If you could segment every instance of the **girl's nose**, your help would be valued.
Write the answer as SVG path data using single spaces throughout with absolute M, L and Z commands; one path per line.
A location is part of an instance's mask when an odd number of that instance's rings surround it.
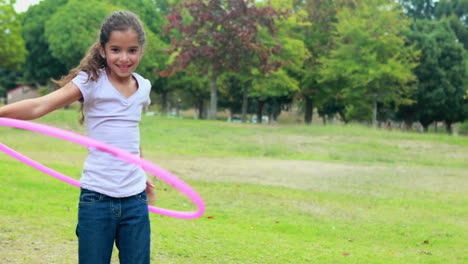
M 120 57 L 120 60 L 123 61 L 128 61 L 129 57 L 129 55 L 125 52 L 123 52 Z

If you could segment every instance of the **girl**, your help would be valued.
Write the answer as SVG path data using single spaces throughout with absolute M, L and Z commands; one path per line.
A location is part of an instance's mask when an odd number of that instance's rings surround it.
M 79 65 L 58 82 L 63 88 L 42 97 L 22 101 L 0 108 L 0 117 L 6 117 L 27 120 L 35 119 L 78 100 L 82 101 L 82 119 L 85 123 L 88 136 L 139 155 L 141 151 L 138 125 L 141 118 L 142 108 L 150 103 L 149 95 L 151 86 L 150 82 L 134 72 L 138 65 L 143 54 L 143 46 L 145 42 L 145 33 L 141 23 L 134 13 L 123 11 L 118 11 L 110 14 L 104 21 L 100 30 L 99 39 L 90 49 Z M 97 264 L 110 262 L 114 241 L 119 251 L 120 263 L 150 263 L 150 227 L 147 204 L 147 194 L 150 201 L 154 194 L 152 190 L 153 186 L 142 169 L 134 165 L 122 161 L 105 152 L 89 149 L 81 178 L 81 191 L 76 232 L 79 243 L 79 263 Z

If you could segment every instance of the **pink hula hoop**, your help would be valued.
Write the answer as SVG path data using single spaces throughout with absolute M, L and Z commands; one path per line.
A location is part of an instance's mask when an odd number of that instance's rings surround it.
M 161 208 L 149 205 L 147 209 L 151 212 L 171 217 L 183 219 L 193 219 L 201 217 L 204 213 L 205 207 L 203 200 L 190 186 L 175 176 L 154 164 L 133 154 L 118 148 L 106 144 L 100 141 L 61 129 L 45 125 L 32 122 L 7 118 L 0 118 L 0 126 L 8 126 L 36 132 L 66 140 L 86 147 L 95 149 L 109 153 L 122 160 L 136 165 L 160 179 L 164 181 L 183 193 L 198 207 L 197 211 L 178 211 Z M 26 164 L 49 175 L 74 186 L 80 187 L 79 181 L 60 173 L 37 162 L 21 154 L 1 143 L 0 144 L 0 150 Z

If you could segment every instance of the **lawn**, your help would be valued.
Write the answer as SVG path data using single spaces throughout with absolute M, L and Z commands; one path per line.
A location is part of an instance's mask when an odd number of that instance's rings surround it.
M 220 121 L 205 121 L 144 116 L 141 126 L 142 144 L 145 158 L 172 172 L 192 186 L 204 199 L 208 210 L 202 218 L 194 220 L 182 220 L 151 214 L 152 228 L 152 263 L 259 263 L 357 263 L 431 264 L 468 263 L 466 236 L 468 229 L 468 137 L 379 130 L 361 126 L 327 126 L 234 124 Z M 79 190 L 20 163 L 7 155 L 0 153 L 0 263 L 77 263 L 75 228 Z M 0 141 L 42 163 L 78 179 L 87 150 L 83 147 L 51 137 L 13 128 L 0 127 Z M 178 210 L 195 210 L 194 206 L 185 197 L 163 182 L 156 181 L 158 196 L 156 206 Z M 84 128 L 77 123 L 77 111 L 60 110 L 42 118 L 38 122 L 84 133 Z M 114 253 L 113 263 L 119 263 Z

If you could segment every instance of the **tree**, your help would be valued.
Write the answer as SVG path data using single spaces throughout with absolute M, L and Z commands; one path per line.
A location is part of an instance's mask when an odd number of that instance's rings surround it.
M 451 29 L 449 21 L 445 20 L 436 21 L 426 20 L 417 20 L 412 26 L 412 30 L 409 34 L 409 38 L 421 51 L 420 64 L 413 70 L 419 81 L 415 84 L 416 89 L 412 91 L 412 98 L 415 103 L 400 110 L 399 114 L 409 120 L 413 118 L 421 123 L 426 132 L 429 125 L 435 121 L 444 121 L 448 132 L 451 132 L 453 122 L 463 121 L 466 117 L 464 113 L 465 96 L 467 89 L 467 63 L 466 52 L 461 43 L 457 43 L 455 34 Z
M 327 57 L 332 46 L 332 36 L 336 20 L 336 14 L 338 10 L 346 6 L 352 6 L 353 0 L 337 0 L 333 1 L 325 0 L 297 0 L 290 2 L 297 18 L 297 27 L 294 31 L 297 37 L 303 40 L 311 56 L 304 60 L 303 73 L 300 77 L 300 90 L 299 94 L 304 106 L 304 120 L 306 124 L 311 124 L 313 116 L 313 110 L 316 105 L 319 109 L 327 100 L 334 97 L 334 93 L 330 91 L 326 83 L 318 81 L 322 79 L 320 70 L 321 66 L 319 58 Z
M 217 110 L 217 77 L 225 71 L 243 72 L 249 76 L 254 68 L 263 73 L 273 72 L 281 66 L 281 62 L 272 60 L 271 55 L 280 51 L 280 46 L 272 40 L 269 46 L 258 38 L 258 33 L 265 28 L 270 34 L 274 34 L 276 30 L 274 20 L 286 16 L 287 12 L 276 10 L 270 6 L 258 7 L 253 0 L 232 0 L 224 2 L 220 0 L 202 0 L 182 3 L 176 6 L 168 17 L 169 23 L 165 28 L 165 33 L 174 32 L 179 36 L 172 36 L 170 54 L 175 53 L 176 55 L 173 62 L 163 71 L 159 73 L 163 76 L 170 76 L 176 72 L 185 69 L 189 64 L 194 64 L 201 70 L 209 75 L 211 82 L 210 104 L 209 119 L 215 119 Z
M 468 0 L 454 0 L 446 1 L 448 0 L 443 0 L 438 2 L 435 8 L 434 13 L 435 17 L 439 19 L 448 18 L 451 26 L 459 41 L 464 44 L 465 49 L 468 49 Z
M 169 13 L 170 2 L 177 2 L 179 1 L 163 0 L 134 0 L 130 1 L 126 0 L 109 0 L 110 3 L 115 6 L 121 6 L 128 10 L 138 14 L 139 18 L 143 21 L 147 28 L 147 32 L 150 31 L 157 36 L 161 35 L 163 31 L 161 27 L 167 23 L 165 16 Z M 169 39 L 166 41 L 169 42 Z
M 348 116 L 346 116 L 344 100 L 342 95 L 340 91 L 346 86 L 344 80 L 337 80 L 335 81 L 322 84 L 324 88 L 321 93 L 319 98 L 320 102 L 318 105 L 317 109 L 319 116 L 323 118 L 323 123 L 326 124 L 328 119 L 332 120 L 337 113 L 343 123 L 348 123 L 349 121 Z
M 15 70 L 19 70 L 21 64 L 25 62 L 27 51 L 25 47 L 25 43 L 22 37 L 21 32 L 22 29 L 20 16 L 15 11 L 13 5 L 16 1 L 0 0 L 0 66 L 6 67 Z
M 237 73 L 231 72 L 225 72 L 219 76 L 218 80 L 219 96 L 218 100 L 219 106 L 230 110 L 230 117 L 233 118 L 234 114 L 238 114 L 242 113 L 243 88 L 246 84 L 247 80 Z
M 146 29 L 146 43 L 144 49 L 144 54 L 136 71 L 143 76 L 151 81 L 152 85 L 152 90 L 156 91 L 160 91 L 166 87 L 161 85 L 162 78 L 155 74 L 154 71 L 156 69 L 162 69 L 165 67 L 166 59 L 166 54 L 162 50 L 169 45 L 164 42 L 150 30 Z
M 267 102 L 273 102 L 277 103 L 283 100 L 279 99 L 290 98 L 292 93 L 299 90 L 298 81 L 290 77 L 285 71 L 281 69 L 269 76 L 260 76 L 254 79 L 253 85 L 253 89 L 249 92 L 249 97 L 255 98 L 257 101 L 257 122 L 262 123 L 263 112 L 263 108 Z M 279 109 L 275 109 L 277 113 L 276 113 L 275 117 L 279 116 Z
M 169 79 L 168 84 L 169 89 L 175 91 L 176 97 L 177 102 L 180 98 L 184 105 L 196 108 L 198 113 L 198 119 L 206 119 L 206 102 L 208 101 L 210 90 L 209 92 L 208 85 L 209 81 L 207 77 L 197 73 L 193 68 L 189 70 L 184 72 L 177 73 L 177 78 L 173 78 Z
M 430 19 L 433 17 L 435 5 L 434 0 L 399 0 L 399 1 L 401 5 L 408 15 L 409 16 L 415 19 Z
M 36 46 L 32 39 L 31 42 L 31 49 L 44 52 L 46 54 L 39 54 L 35 53 L 40 60 L 38 62 L 51 63 L 50 67 L 43 67 L 47 70 L 37 69 L 45 72 L 40 75 L 36 74 L 37 77 L 43 77 L 48 78 L 53 77 L 57 78 L 55 74 L 63 75 L 70 69 L 76 66 L 84 56 L 91 45 L 97 40 L 100 26 L 105 17 L 111 12 L 117 10 L 129 10 L 134 12 L 141 17 L 146 33 L 146 39 L 145 54 L 142 59 L 137 70 L 140 73 L 150 80 L 153 84 L 157 82 L 157 77 L 153 72 L 155 68 L 163 68 L 165 60 L 162 50 L 166 44 L 161 41 L 153 31 L 158 27 L 153 22 L 163 15 L 157 13 L 153 2 L 148 0 L 125 1 L 113 0 L 106 1 L 46 0 L 37 6 L 33 6 L 30 11 L 32 16 L 31 21 L 27 21 L 31 31 L 30 38 L 39 37 L 41 45 Z M 43 26 L 36 26 L 33 22 L 37 20 L 41 21 L 47 19 Z M 81 12 L 73 16 L 68 15 L 75 10 L 89 10 L 86 12 Z M 55 66 L 60 66 L 61 71 L 55 71 Z M 150 22 L 150 27 L 144 22 Z M 37 58 L 30 58 L 33 62 Z M 49 53 L 52 57 L 44 55 Z
M 270 117 L 270 121 L 276 121 L 283 108 L 290 104 L 299 90 L 299 84 L 300 80 L 304 74 L 304 63 L 311 56 L 305 45 L 304 41 L 297 33 L 297 21 L 299 17 L 293 13 L 288 18 L 278 22 L 275 37 L 281 44 L 281 49 L 278 54 L 273 55 L 273 59 L 287 62 L 276 72 L 270 75 L 258 74 L 254 76 L 251 89 L 249 90 L 248 97 L 256 100 L 256 111 L 258 123 L 262 122 L 263 112 L 266 110 Z M 271 3 L 276 9 L 290 9 L 293 5 L 288 1 L 276 0 Z M 260 34 L 260 39 L 268 40 L 267 36 L 263 38 L 264 34 Z
M 10 90 L 16 87 L 17 87 L 19 81 L 21 77 L 20 73 L 9 69 L 2 66 L 0 66 L 0 98 L 3 97 L 7 98 L 6 97 L 6 93 Z
M 26 12 L 23 19 L 23 37 L 25 41 L 28 52 L 27 58 L 23 68 L 25 79 L 30 82 L 36 83 L 37 86 L 46 84 L 51 78 L 58 79 L 63 75 L 67 73 L 67 69 L 62 61 L 54 57 L 53 58 L 45 32 L 45 24 L 57 10 L 57 9 L 66 4 L 69 0 L 43 0 L 39 4 L 31 6 Z
M 441 0 L 437 2 L 437 3 L 434 10 L 434 14 L 436 18 L 448 17 L 453 14 L 457 16 L 463 24 L 468 25 L 468 17 L 466 16 L 468 11 L 468 1 L 466 0 Z
M 100 1 L 83 1 L 71 0 L 66 4 L 58 9 L 56 13 L 51 16 L 45 25 L 45 33 L 52 55 L 59 60 L 69 69 L 76 66 L 84 56 L 91 45 L 97 40 L 100 26 L 105 17 L 113 10 L 110 5 Z M 78 10 L 86 10 L 86 12 L 75 12 Z
M 389 103 L 394 102 L 398 104 L 403 101 L 409 87 L 407 83 L 415 79 L 411 69 L 415 66 L 414 62 L 417 54 L 412 48 L 407 46 L 403 32 L 408 30 L 409 22 L 401 11 L 392 0 L 368 0 L 357 2 L 354 8 L 346 7 L 340 10 L 337 15 L 338 21 L 335 25 L 334 49 L 330 53 L 330 57 L 319 59 L 322 64 L 321 74 L 323 78 L 320 82 L 331 82 L 344 78 L 349 86 L 344 88 L 341 92 L 347 109 L 361 109 L 363 101 L 368 103 L 367 109 L 372 109 L 371 118 L 373 125 L 377 125 L 377 103 Z

